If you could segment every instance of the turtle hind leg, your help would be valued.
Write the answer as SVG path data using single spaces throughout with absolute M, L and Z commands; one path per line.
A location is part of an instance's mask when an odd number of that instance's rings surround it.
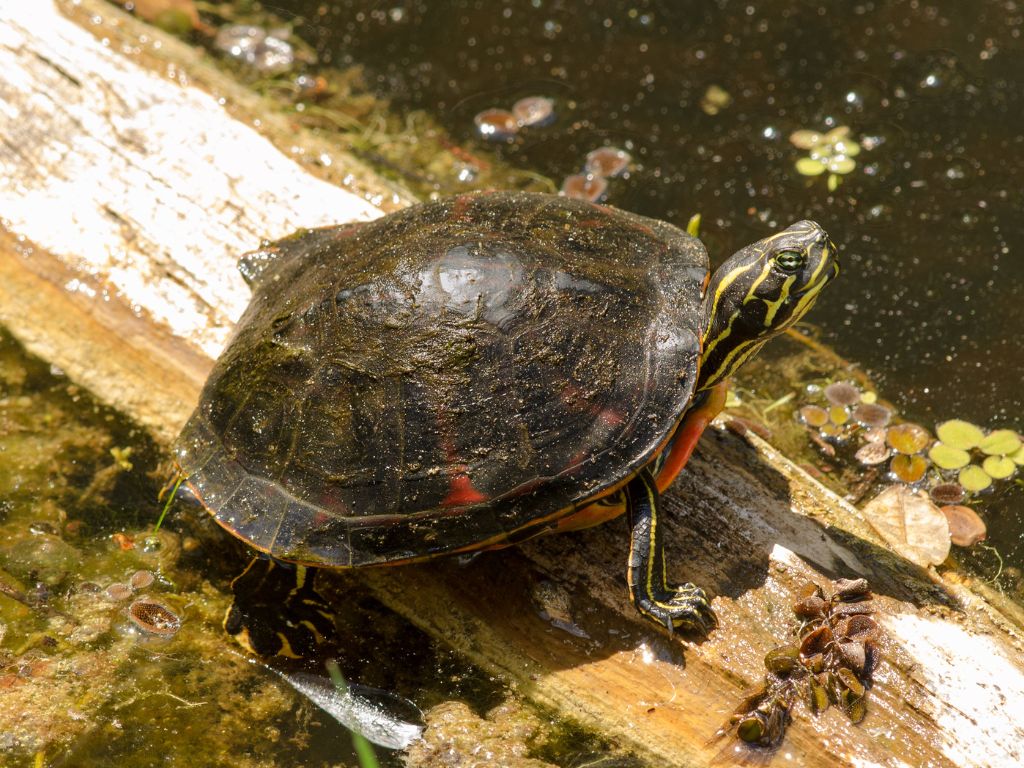
M 319 655 L 324 647 L 332 644 L 337 637 L 330 607 L 314 586 L 316 570 L 305 566 L 289 564 L 258 556 L 253 559 L 245 570 L 230 583 L 234 598 L 224 618 L 224 628 L 235 640 L 252 653 L 262 656 L 278 655 L 293 658 L 306 658 Z
M 627 575 L 631 600 L 641 614 L 669 631 L 688 630 L 705 635 L 717 625 L 717 619 L 703 590 L 693 584 L 671 585 L 667 583 L 663 538 L 658 516 L 659 495 L 656 483 L 648 470 L 644 468 L 624 489 L 631 530 L 631 541 Z

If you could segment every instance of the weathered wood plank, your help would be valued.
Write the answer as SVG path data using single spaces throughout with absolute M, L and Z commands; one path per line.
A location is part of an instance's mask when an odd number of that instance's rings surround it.
M 797 720 L 780 752 L 757 759 L 794 765 L 1015 765 L 1024 762 L 1024 728 L 1009 714 L 1024 707 L 1024 677 L 1018 629 L 972 594 L 909 566 L 880 547 L 855 511 L 758 441 L 713 430 L 668 498 L 667 524 L 675 578 L 695 580 L 710 588 L 723 626 L 701 645 L 662 636 L 638 620 L 625 603 L 623 571 L 626 532 L 621 520 L 588 532 L 530 543 L 519 550 L 484 554 L 465 567 L 453 562 L 369 572 L 363 578 L 383 601 L 534 699 L 598 728 L 657 765 L 685 766 L 734 761 L 731 743 L 709 741 L 742 693 L 761 679 L 763 654 L 787 636 L 792 595 L 807 580 L 864 574 L 875 587 L 889 634 L 866 722 L 854 727 L 834 711 Z M 247 295 L 233 268 L 238 253 L 296 227 L 373 216 L 371 205 L 308 174 L 198 90 L 148 71 L 111 50 L 137 48 L 141 31 L 121 14 L 91 0 L 76 4 L 76 14 L 96 14 L 118 22 L 107 47 L 55 13 L 52 3 L 0 0 L 0 68 L 0 172 L 6 181 L 0 187 L 0 320 L 32 349 L 169 441 L 195 402 L 201 381 Z M 564 602 L 580 637 L 541 618 L 539 594 Z M 184 51 L 196 73 L 202 58 Z

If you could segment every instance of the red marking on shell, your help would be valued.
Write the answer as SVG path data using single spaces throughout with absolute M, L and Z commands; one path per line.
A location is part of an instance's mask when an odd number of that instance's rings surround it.
M 466 506 L 482 502 L 487 500 L 487 496 L 478 491 L 472 484 L 466 472 L 460 472 L 452 477 L 450 481 L 450 489 L 449 493 L 442 502 L 442 506 L 448 507 L 461 506 Z

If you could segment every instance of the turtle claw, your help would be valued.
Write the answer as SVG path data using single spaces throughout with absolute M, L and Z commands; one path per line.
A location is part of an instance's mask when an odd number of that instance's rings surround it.
M 638 606 L 641 612 L 672 633 L 680 631 L 690 631 L 705 637 L 719 624 L 704 590 L 690 583 L 686 583 L 675 588 L 674 592 L 654 596 Z

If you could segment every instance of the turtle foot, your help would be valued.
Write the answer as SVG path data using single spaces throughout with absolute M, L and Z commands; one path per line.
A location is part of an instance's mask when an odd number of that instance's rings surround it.
M 704 590 L 690 583 L 686 583 L 675 588 L 654 594 L 647 599 L 639 602 L 637 606 L 644 615 L 670 632 L 689 631 L 705 636 L 719 624 Z

